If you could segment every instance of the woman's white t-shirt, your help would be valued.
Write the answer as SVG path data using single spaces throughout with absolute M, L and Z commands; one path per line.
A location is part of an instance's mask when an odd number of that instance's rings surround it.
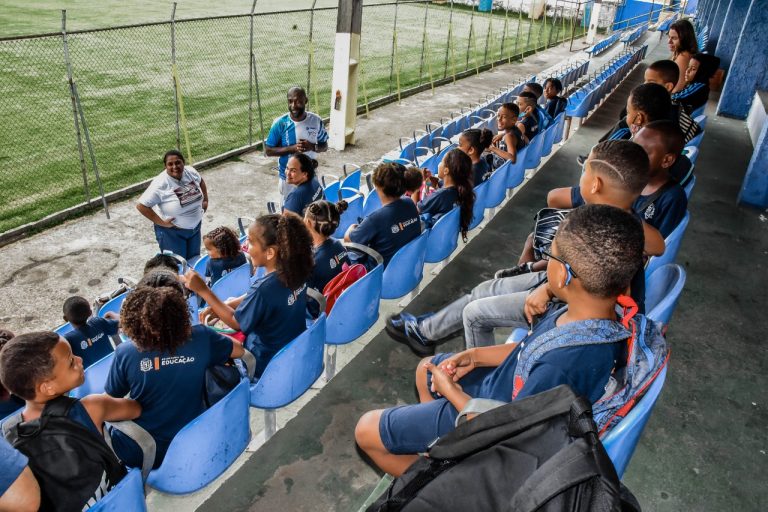
M 185 166 L 182 175 L 181 180 L 177 180 L 164 171 L 155 177 L 139 199 L 139 203 L 147 207 L 152 208 L 164 219 L 173 217 L 172 223 L 176 226 L 183 229 L 193 229 L 201 222 L 203 214 L 202 204 L 203 200 L 203 195 L 200 185 L 202 179 L 197 171 L 192 166 Z

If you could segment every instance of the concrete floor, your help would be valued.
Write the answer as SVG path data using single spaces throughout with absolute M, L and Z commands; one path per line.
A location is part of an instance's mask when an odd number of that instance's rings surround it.
M 696 170 L 698 182 L 690 205 L 691 222 L 678 259 L 688 273 L 688 281 L 668 333 L 672 354 L 666 386 L 624 480 L 646 510 L 671 511 L 759 511 L 768 508 L 768 487 L 764 484 L 768 463 L 768 415 L 766 411 L 766 355 L 762 344 L 768 324 L 758 307 L 766 303 L 768 229 L 762 212 L 736 206 L 735 200 L 752 148 L 743 122 L 711 117 Z M 419 358 L 381 332 L 270 441 L 245 462 L 199 509 L 204 511 L 313 510 L 356 510 L 381 477 L 361 457 L 354 446 L 353 429 L 358 417 L 366 410 L 416 401 L 412 373 Z M 642 69 L 637 69 L 606 103 L 422 292 L 406 309 L 415 313 L 433 310 L 491 275 L 494 270 L 517 260 L 519 247 L 530 228 L 530 218 L 542 206 L 547 190 L 576 182 L 579 171 L 574 157 L 585 152 L 616 119 L 631 87 L 642 81 Z M 648 61 L 666 57 L 663 47 L 649 50 Z M 464 344 L 457 338 L 442 349 L 457 350 Z

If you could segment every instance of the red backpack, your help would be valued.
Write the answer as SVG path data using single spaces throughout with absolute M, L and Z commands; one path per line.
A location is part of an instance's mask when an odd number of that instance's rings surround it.
M 343 266 L 343 270 L 330 281 L 326 285 L 323 290 L 323 294 L 326 299 L 326 306 L 325 311 L 327 316 L 341 293 L 359 279 L 366 275 L 367 271 L 364 265 L 360 264 L 349 265 L 345 263 Z

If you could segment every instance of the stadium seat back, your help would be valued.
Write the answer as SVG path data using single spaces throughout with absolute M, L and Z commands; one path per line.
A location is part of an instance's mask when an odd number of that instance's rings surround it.
M 649 387 L 646 393 L 626 416 L 602 438 L 602 442 L 605 449 L 614 464 L 618 477 L 622 477 L 629 463 L 644 429 L 648 421 L 664 385 L 668 366 L 665 365 Z
M 249 382 L 244 378 L 232 391 L 180 430 L 172 440 L 161 466 L 150 472 L 147 482 L 151 487 L 170 494 L 187 494 L 203 488 L 224 472 L 245 449 L 250 439 L 249 416 Z
M 339 198 L 338 193 L 339 195 L 339 190 L 341 186 L 341 182 L 337 180 L 325 187 L 324 192 L 325 199 L 331 202 L 336 202 Z
M 361 184 L 361 178 L 362 172 L 359 166 L 356 170 L 348 174 L 342 179 L 341 184 L 342 192 L 342 196 L 345 200 L 348 197 L 353 197 L 352 191 L 359 191 Z M 347 189 L 349 190 L 342 190 Z
M 485 199 L 485 208 L 494 208 L 502 203 L 506 195 L 508 173 L 511 166 L 513 165 L 511 161 L 507 161 L 496 169 L 488 180 L 488 188 Z
M 363 217 L 363 211 L 364 195 L 358 191 L 354 191 L 350 198 L 345 199 L 347 202 L 347 209 L 341 214 L 339 226 L 332 235 L 336 238 L 343 238 L 348 228 L 353 224 L 357 223 L 359 218 Z M 343 193 L 347 191 L 352 191 L 352 189 L 347 189 L 343 188 L 339 190 Z
M 529 146 L 524 163 L 525 170 L 534 169 L 539 165 L 541 158 L 541 152 L 545 133 L 539 133 L 534 137 Z
M 250 406 L 262 409 L 276 409 L 289 404 L 301 396 L 319 377 L 323 370 L 324 343 L 326 336 L 326 313 L 321 313 L 320 317 L 305 331 L 278 352 L 269 362 L 261 377 L 250 387 Z
M 192 268 L 199 274 L 204 276 L 206 267 L 209 260 L 210 260 L 210 256 L 207 254 L 200 257 L 195 263 Z
M 542 152 L 541 150 L 542 157 L 547 156 L 551 153 L 554 142 L 554 139 L 558 122 L 557 120 L 554 120 L 551 125 L 547 128 L 543 134 L 544 138 L 542 145 Z
M 106 382 L 114 357 L 114 353 L 111 353 L 86 368 L 84 374 L 84 383 L 70 392 L 70 396 L 77 398 L 82 398 L 90 394 L 100 394 L 104 392 Z
M 490 183 L 487 181 L 474 188 L 475 196 L 475 202 L 473 208 L 473 218 L 469 227 L 470 230 L 476 228 L 483 220 L 485 211 L 486 197 Z M 522 161 L 519 158 L 518 161 Z
M 426 254 L 427 241 L 431 230 L 424 230 L 419 236 L 398 250 L 384 269 L 382 287 L 382 299 L 394 299 L 402 297 L 416 288 L 420 283 L 423 273 L 423 266 Z
M 707 121 L 708 117 L 702 114 L 695 117 L 694 120 L 701 128 L 703 132 L 706 130 Z
M 54 329 L 53 333 L 54 332 L 62 336 L 67 333 L 72 331 L 73 329 L 72 325 L 68 322 L 67 322 Z
M 695 187 L 696 179 L 696 175 L 693 175 L 689 182 L 688 182 L 684 188 L 685 194 L 689 201 L 692 193 L 693 188 Z
M 368 192 L 363 203 L 363 208 L 362 217 L 364 218 L 368 216 L 376 210 L 381 208 L 382 204 L 380 199 L 375 189 Z
M 681 222 L 665 240 L 666 248 L 664 253 L 660 256 L 652 256 L 649 260 L 645 270 L 646 281 L 648 280 L 655 270 L 669 263 L 674 263 L 680 248 L 690 217 L 690 213 L 686 211 L 686 214 Z
M 457 205 L 448 213 L 439 218 L 430 230 L 427 243 L 425 262 L 430 263 L 437 263 L 449 257 L 457 247 L 460 225 L 460 209 Z
M 553 145 L 558 144 L 562 141 L 564 133 L 565 112 L 561 112 L 556 118 L 553 128 L 554 128 L 553 141 L 552 139 Z
M 702 140 L 703 140 L 704 132 L 700 133 L 694 137 L 688 142 L 686 147 L 693 147 L 698 149 L 701 144 Z
M 334 304 L 326 320 L 326 336 L 325 343 L 331 345 L 345 344 L 354 341 L 368 330 L 378 319 L 384 269 L 383 265 L 379 264 L 343 291 Z
M 132 468 L 122 480 L 100 500 L 93 506 L 89 508 L 89 512 L 144 512 L 147 510 L 144 492 L 144 487 L 140 469 L 136 468 Z
M 119 314 L 123 302 L 127 296 L 128 292 L 119 295 L 110 300 L 100 307 L 98 312 L 98 316 L 103 318 L 107 312 L 111 312 L 117 314 Z
M 245 294 L 249 289 L 251 281 L 251 267 L 250 263 L 245 263 L 225 275 L 214 284 L 211 289 L 221 300 L 225 300 L 229 298 L 239 297 Z
M 667 264 L 656 269 L 646 282 L 645 305 L 648 317 L 655 321 L 660 322 L 665 326 L 667 326 L 676 307 L 681 293 L 684 287 L 686 279 L 686 273 L 682 266 L 675 264 Z

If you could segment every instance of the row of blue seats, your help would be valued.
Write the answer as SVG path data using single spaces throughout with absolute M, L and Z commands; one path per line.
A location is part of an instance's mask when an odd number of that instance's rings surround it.
M 643 24 L 625 34 L 620 40 L 626 45 L 631 45 L 641 37 L 648 29 L 647 23 L 643 23 Z
M 621 32 L 616 32 L 611 35 L 590 47 L 585 50 L 586 53 L 590 54 L 590 56 L 596 56 L 606 51 L 614 44 L 618 41 L 621 36 Z
M 674 14 L 659 24 L 657 30 L 661 33 L 668 32 L 671 26 L 678 18 L 678 13 L 674 13 Z
M 645 56 L 647 45 L 626 52 L 604 66 L 597 72 L 592 80 L 568 98 L 568 104 L 566 108 L 566 113 L 568 117 L 584 118 L 611 92 L 615 89 L 618 85 Z

